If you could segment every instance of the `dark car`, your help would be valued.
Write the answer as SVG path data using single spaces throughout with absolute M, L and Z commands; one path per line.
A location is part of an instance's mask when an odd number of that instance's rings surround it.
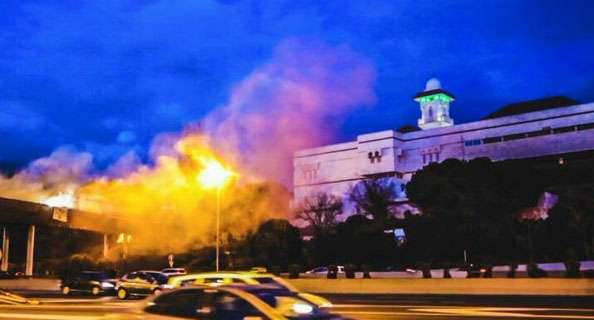
M 84 293 L 89 293 L 93 295 L 107 294 L 111 294 L 115 292 L 116 280 L 112 278 L 105 272 L 93 271 L 83 271 L 83 272 L 65 277 L 61 282 L 61 290 L 63 294 L 68 295 L 75 292 Z
M 162 272 L 156 271 L 133 271 L 121 277 L 116 286 L 117 297 L 120 299 L 127 299 L 131 297 L 141 297 L 153 294 L 158 294 L 167 286 L 168 276 Z
M 284 320 L 341 320 L 346 318 L 330 313 L 326 310 L 318 308 L 290 291 L 273 287 L 245 285 L 235 285 L 237 286 L 214 287 L 202 286 L 190 287 L 168 291 L 146 302 L 138 312 L 144 315 L 145 319 L 207 319 L 212 320 L 216 319 L 235 320 L 253 319 Z

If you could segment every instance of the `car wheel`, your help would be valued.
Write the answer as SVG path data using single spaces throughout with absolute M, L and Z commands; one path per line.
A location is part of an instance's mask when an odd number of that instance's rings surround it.
M 95 286 L 91 288 L 91 294 L 94 296 L 96 296 L 100 294 L 101 290 L 99 287 Z
M 163 291 L 159 288 L 157 288 L 153 290 L 153 294 L 156 295 L 158 295 Z
M 69 295 L 71 292 L 71 290 L 69 286 L 63 286 L 61 290 L 62 294 L 67 295 Z
M 126 289 L 122 288 L 119 288 L 117 292 L 117 297 L 122 300 L 123 300 L 127 299 L 129 295 Z

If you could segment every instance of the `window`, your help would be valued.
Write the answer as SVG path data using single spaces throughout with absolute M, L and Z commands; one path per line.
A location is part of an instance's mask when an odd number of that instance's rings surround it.
M 575 126 L 569 126 L 565 127 L 557 128 L 553 129 L 553 134 L 557 134 L 571 132 L 576 130 Z
M 525 138 L 525 134 L 524 133 L 520 133 L 518 134 L 513 134 L 504 136 L 503 139 L 505 141 L 516 140 Z
M 466 140 L 464 143 L 464 145 L 468 147 L 471 146 L 479 145 L 481 144 L 481 140 L 479 139 L 476 139 L 472 140 Z
M 214 278 L 205 278 L 203 283 L 208 284 L 222 284 L 224 283 L 224 279 L 221 277 L 218 277 Z
M 227 292 L 220 292 L 216 294 L 214 308 L 215 311 L 213 319 L 238 320 L 242 320 L 246 317 L 263 317 L 263 314 L 249 302 L 239 297 Z
M 188 290 L 173 291 L 169 293 L 162 294 L 153 301 L 153 304 L 145 308 L 145 312 L 150 313 L 173 316 L 180 317 L 184 317 L 196 319 L 201 319 L 200 315 L 200 311 L 205 311 L 209 310 L 204 300 L 204 293 L 202 289 L 194 289 Z
M 483 143 L 487 144 L 500 142 L 502 141 L 501 137 L 491 137 L 483 139 Z
M 594 123 L 589 123 L 587 124 L 578 125 L 577 128 L 577 129 L 581 131 L 581 130 L 585 130 L 594 129 Z
M 526 133 L 526 137 L 535 137 L 539 136 L 548 135 L 551 133 L 551 129 L 549 128 L 544 128 L 541 130 L 529 132 Z

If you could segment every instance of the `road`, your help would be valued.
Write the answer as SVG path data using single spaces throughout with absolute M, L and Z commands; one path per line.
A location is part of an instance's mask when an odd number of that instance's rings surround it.
M 405 319 L 463 319 L 467 320 L 478 319 L 520 319 L 524 318 L 537 319 L 594 319 L 594 299 L 590 297 L 552 297 L 482 296 L 389 295 L 381 296 L 346 295 L 334 295 L 327 297 L 335 303 L 335 311 L 350 318 L 368 320 Z M 40 297 L 42 304 L 37 306 L 12 306 L 4 305 L 0 306 L 0 319 L 55 320 L 98 320 L 111 319 L 119 315 L 118 319 L 125 319 L 122 315 L 139 301 L 119 301 L 112 297 L 95 298 L 89 297 L 66 298 L 58 297 Z

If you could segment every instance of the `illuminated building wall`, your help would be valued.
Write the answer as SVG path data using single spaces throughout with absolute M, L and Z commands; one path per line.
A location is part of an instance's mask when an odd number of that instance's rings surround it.
M 405 185 L 416 171 L 433 162 L 441 162 L 449 158 L 468 160 L 479 157 L 488 157 L 495 161 L 538 157 L 583 151 L 594 150 L 594 103 L 582 104 L 555 108 L 455 125 L 449 115 L 449 103 L 453 100 L 453 96 L 440 88 L 439 83 L 431 79 L 426 89 L 415 98 L 421 105 L 421 118 L 418 122 L 423 130 L 404 133 L 392 130 L 359 135 L 356 141 L 330 145 L 298 151 L 294 157 L 294 203 L 298 204 L 304 197 L 319 192 L 325 192 L 344 197 L 351 187 L 365 177 L 374 176 L 392 177 L 396 181 L 399 200 L 406 204 Z M 443 96 L 439 98 L 421 101 L 427 92 Z M 426 103 L 433 103 L 430 118 Z

